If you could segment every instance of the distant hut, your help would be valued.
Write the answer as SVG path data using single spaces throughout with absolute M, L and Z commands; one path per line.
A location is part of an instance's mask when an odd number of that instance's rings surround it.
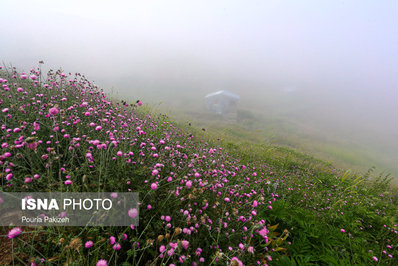
M 227 115 L 232 117 L 230 118 L 236 119 L 237 111 L 237 104 L 240 98 L 240 96 L 226 91 L 221 90 L 207 95 L 205 97 L 206 108 L 209 110 L 214 112 L 220 115 Z

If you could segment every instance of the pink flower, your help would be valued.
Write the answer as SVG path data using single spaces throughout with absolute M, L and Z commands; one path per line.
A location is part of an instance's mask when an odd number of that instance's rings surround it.
M 141 106 L 142 104 L 141 100 L 140 102 L 139 100 L 137 103 L 138 106 Z
M 29 183 L 32 182 L 32 178 L 28 177 L 26 177 L 24 181 L 25 183 Z
M 36 80 L 37 78 L 37 76 L 33 74 L 30 76 L 31 81 L 32 80 Z
M 23 74 L 19 77 L 22 79 L 27 79 L 27 75 L 25 74 Z
M 120 250 L 121 249 L 121 245 L 119 243 L 115 243 L 113 246 L 113 249 L 116 250 Z
M 11 239 L 16 237 L 20 234 L 22 233 L 22 229 L 18 227 L 14 227 L 16 228 L 11 229 L 8 234 L 8 238 Z
M 188 249 L 189 243 L 189 241 L 183 240 L 180 242 L 182 243 L 182 247 L 185 249 Z
M 156 183 L 152 183 L 151 185 L 151 189 L 154 190 L 156 190 L 158 186 L 157 185 Z
M 97 126 L 95 129 L 95 130 L 99 131 L 103 128 L 101 126 Z
M 2 109 L 2 112 L 4 113 L 9 111 L 9 108 L 6 108 Z
M 10 173 L 6 175 L 6 180 L 8 181 L 14 176 L 12 175 L 14 174 Z
M 233 257 L 231 260 L 231 264 L 234 265 L 236 265 L 236 262 L 238 266 L 242 266 L 245 265 L 241 262 L 243 261 L 240 261 L 237 257 Z
M 98 262 L 96 264 L 96 266 L 107 266 L 108 265 L 106 260 L 102 259 L 98 260 Z
M 71 180 L 67 180 L 63 183 L 66 185 L 71 185 L 73 182 Z
M 372 259 L 377 262 L 378 260 L 379 259 L 375 256 L 373 256 Z
M 116 238 L 113 236 L 111 236 L 110 239 L 110 244 L 112 245 L 116 242 Z
M 255 247 L 251 246 L 249 247 L 248 247 L 247 251 L 250 253 L 254 254 L 254 248 Z
M 266 228 L 265 226 L 263 229 L 259 231 L 259 233 L 263 238 L 267 237 L 268 232 L 269 232 Z
M 129 209 L 128 213 L 129 217 L 134 218 L 138 216 L 138 210 L 136 208 L 133 208 Z
M 38 144 L 37 142 L 31 142 L 33 143 L 29 143 L 27 146 L 29 149 L 34 150 L 37 148 Z
M 59 112 L 58 108 L 54 107 L 49 109 L 49 114 L 52 115 L 57 115 Z
M 159 252 L 162 253 L 166 250 L 166 248 L 163 244 L 161 247 L 160 245 Z
M 37 130 L 35 131 L 40 130 L 40 125 L 36 122 L 33 123 L 34 129 L 35 130 Z
M 118 151 L 117 154 L 118 158 L 119 157 L 123 156 L 123 152 L 122 151 Z
M 345 233 L 345 229 L 343 229 L 339 230 L 343 233 Z
M 187 187 L 190 188 L 192 187 L 192 181 L 187 181 L 186 184 Z
M 85 244 L 85 248 L 89 248 L 93 246 L 93 241 L 87 241 Z

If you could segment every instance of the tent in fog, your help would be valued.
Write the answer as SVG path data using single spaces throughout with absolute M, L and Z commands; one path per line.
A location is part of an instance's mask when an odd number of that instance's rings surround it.
M 221 90 L 207 95 L 205 97 L 206 108 L 211 111 L 215 112 L 221 115 L 228 114 L 236 114 L 237 110 L 237 104 L 240 98 L 240 96 L 226 91 Z

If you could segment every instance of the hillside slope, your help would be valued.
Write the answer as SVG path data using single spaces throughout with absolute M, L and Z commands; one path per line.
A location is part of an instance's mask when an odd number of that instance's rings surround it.
M 3 245 L 10 245 L 11 259 L 18 263 L 44 263 L 80 265 L 131 264 L 137 265 L 152 264 L 234 265 L 251 264 L 289 265 L 294 264 L 368 264 L 376 262 L 388 265 L 397 264 L 397 250 L 398 238 L 397 195 L 389 186 L 386 178 L 372 178 L 371 172 L 366 176 L 360 177 L 339 171 L 317 160 L 278 146 L 269 147 L 235 142 L 227 139 L 219 140 L 188 126 L 179 128 L 164 115 L 151 114 L 141 103 L 114 102 L 81 74 L 66 74 L 60 71 L 50 71 L 45 79 L 36 68 L 27 73 L 19 73 L 14 69 L 2 69 L 0 73 L 1 93 L 0 107 L 1 133 L 1 191 L 62 191 L 67 192 L 99 191 L 140 192 L 139 227 L 43 227 L 27 228 L 7 230 L 9 241 L 2 241 Z

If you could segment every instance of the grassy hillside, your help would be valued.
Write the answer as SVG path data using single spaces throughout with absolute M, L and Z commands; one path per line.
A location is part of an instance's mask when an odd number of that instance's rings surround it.
M 2 69 L 0 73 L 1 91 L 0 105 L 1 135 L 1 191 L 101 191 L 140 192 L 139 227 L 54 227 L 2 228 L 0 262 L 22 264 L 115 265 L 267 265 L 335 265 L 368 264 L 396 265 L 398 261 L 398 226 L 397 192 L 389 187 L 388 177 L 374 175 L 371 171 L 362 176 L 340 170 L 319 160 L 285 147 L 256 141 L 257 136 L 241 130 L 206 131 L 186 123 L 175 123 L 164 115 L 151 112 L 150 107 L 137 102 L 113 101 L 82 75 L 51 71 L 47 78 L 41 77 L 38 70 L 33 69 L 28 73 L 19 73 L 14 69 Z
M 303 153 L 310 154 L 325 161 L 328 161 L 341 168 L 351 169 L 363 173 L 374 166 L 376 172 L 390 173 L 394 178 L 393 182 L 398 184 L 398 144 L 395 140 L 398 133 L 393 112 L 374 110 L 375 106 L 363 106 L 367 101 L 361 102 L 359 97 L 353 102 L 343 96 L 336 98 L 331 87 L 329 94 L 319 92 L 315 90 L 286 92 L 272 87 L 277 85 L 268 84 L 258 85 L 247 83 L 241 83 L 224 85 L 241 96 L 237 123 L 228 123 L 229 135 L 239 132 L 252 139 L 254 134 L 257 142 L 271 143 L 294 148 Z M 159 89 L 145 84 L 138 86 L 133 83 L 121 82 L 126 89 L 120 90 L 123 97 L 136 93 L 131 99 L 138 97 L 150 102 L 152 106 L 169 114 L 177 121 L 183 121 L 190 120 L 198 126 L 207 128 L 218 133 L 223 132 L 226 126 L 223 122 L 223 118 L 206 111 L 204 107 L 204 95 L 215 90 L 211 85 L 200 87 L 188 88 L 177 83 L 175 87 L 158 85 Z

